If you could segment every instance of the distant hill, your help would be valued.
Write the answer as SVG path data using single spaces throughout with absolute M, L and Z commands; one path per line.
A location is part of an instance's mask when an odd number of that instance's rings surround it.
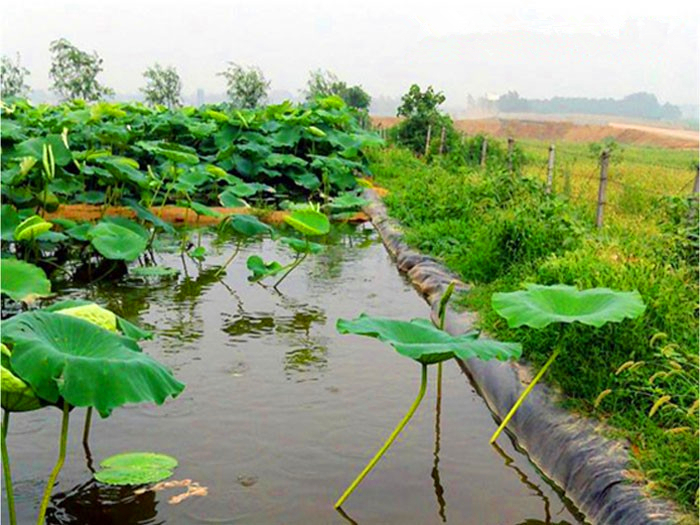
M 628 95 L 621 99 L 605 98 L 600 99 L 579 97 L 554 97 L 550 99 L 522 99 L 516 91 L 510 91 L 504 95 L 500 96 L 496 103 L 497 110 L 502 113 L 574 114 L 609 115 L 656 120 L 679 120 L 682 115 L 681 109 L 677 106 L 668 103 L 660 104 L 656 96 L 650 93 L 641 92 Z

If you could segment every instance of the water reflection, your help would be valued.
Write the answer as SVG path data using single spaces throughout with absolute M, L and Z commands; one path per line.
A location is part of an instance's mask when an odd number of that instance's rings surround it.
M 513 459 L 496 443 L 491 444 L 494 448 L 504 460 L 504 465 L 517 473 L 522 483 L 529 487 L 544 502 L 545 520 L 533 519 L 527 519 L 515 525 L 573 525 L 569 522 L 564 520 L 557 522 L 552 521 L 550 506 L 550 500 L 537 484 L 533 483 L 523 471 L 515 464 Z
M 55 494 L 51 500 L 51 505 L 47 511 L 46 522 L 50 525 L 82 525 L 89 524 L 112 525 L 162 525 L 165 521 L 156 519 L 157 509 L 156 493 L 152 491 L 147 491 L 142 494 L 136 495 L 132 487 L 126 487 L 103 485 L 94 480 L 90 480 L 67 491 Z
M 438 513 L 442 521 L 446 523 L 446 502 L 444 496 L 444 489 L 440 480 L 439 467 L 440 435 L 440 418 L 441 412 L 442 390 L 441 384 L 442 382 L 442 368 L 438 366 L 437 389 L 436 412 L 435 432 L 434 461 L 431 473 L 438 506 Z
M 291 379 L 294 373 L 298 373 L 302 375 L 297 378 L 297 382 L 315 378 L 306 376 L 311 372 L 318 372 L 324 370 L 327 366 L 327 349 L 325 346 L 317 345 L 289 351 L 285 353 L 284 362 L 284 369 L 287 374 L 287 377 Z

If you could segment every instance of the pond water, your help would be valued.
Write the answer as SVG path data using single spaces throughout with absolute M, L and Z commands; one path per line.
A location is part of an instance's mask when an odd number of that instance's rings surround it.
M 93 418 L 89 456 L 80 444 L 85 409 L 72 411 L 67 460 L 54 490 L 47 522 L 54 524 L 296 524 L 341 523 L 568 524 L 580 523 L 577 512 L 503 436 L 500 450 L 487 444 L 495 424 L 484 403 L 455 363 L 445 362 L 440 410 L 436 411 L 435 367 L 430 368 L 428 391 L 418 411 L 393 446 L 343 506 L 345 516 L 333 509 L 333 503 L 370 459 L 409 408 L 418 391 L 421 366 L 371 338 L 337 335 L 335 325 L 337 318 L 353 318 L 362 313 L 405 319 L 429 316 L 429 307 L 398 272 L 370 226 L 335 230 L 324 253 L 309 258 L 280 285 L 280 293 L 246 281 L 245 259 L 254 252 L 282 261 L 291 259 L 287 249 L 270 241 L 247 245 L 219 281 L 214 274 L 233 249 L 233 241 L 217 243 L 211 234 L 202 238 L 211 253 L 200 269 L 188 260 L 186 273 L 178 255 L 160 254 L 161 263 L 181 269 L 178 277 L 157 281 L 131 278 L 62 290 L 62 295 L 92 299 L 155 332 L 156 338 L 143 344 L 144 350 L 173 369 L 176 376 L 188 386 L 180 397 L 161 406 L 133 406 L 117 409 L 109 419 Z M 60 411 L 45 410 L 12 416 L 8 438 L 19 523 L 33 523 L 45 482 L 57 456 Z M 192 479 L 209 491 L 172 505 L 168 500 L 187 490 L 181 487 L 135 495 L 133 488 L 110 488 L 91 481 L 91 468 L 110 455 L 127 451 L 153 451 L 174 455 L 179 461 L 173 480 Z M 8 517 L 3 503 L 3 522 Z

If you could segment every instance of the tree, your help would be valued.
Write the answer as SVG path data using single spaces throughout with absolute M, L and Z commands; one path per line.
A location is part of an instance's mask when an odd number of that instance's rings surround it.
M 432 86 L 428 87 L 425 92 L 421 92 L 420 88 L 417 84 L 413 84 L 409 89 L 408 93 L 402 96 L 401 101 L 402 102 L 397 111 L 397 116 L 403 116 L 407 118 L 420 117 L 430 117 L 438 115 L 437 107 L 445 101 L 445 95 L 441 92 L 434 92 Z
M 20 56 L 18 52 L 16 59 L 16 63 L 13 63 L 9 57 L 3 55 L 0 61 L 0 91 L 2 98 L 9 97 L 26 97 L 29 92 L 29 86 L 25 84 L 25 77 L 29 75 L 29 71 L 20 65 Z
M 262 72 L 259 68 L 252 66 L 245 68 L 230 61 L 228 69 L 218 74 L 225 77 L 227 86 L 227 93 L 232 104 L 237 107 L 246 108 L 255 108 L 266 100 L 268 91 L 270 86 L 270 82 L 266 80 Z
M 304 93 L 307 101 L 312 101 L 318 97 L 324 97 L 336 95 L 342 98 L 348 106 L 361 110 L 367 110 L 371 102 L 371 98 L 369 94 L 365 92 L 361 86 L 357 85 L 349 87 L 346 82 L 342 81 L 333 73 L 329 71 L 318 70 L 311 71 L 307 84 L 307 88 Z
M 102 66 L 103 60 L 94 52 L 89 54 L 72 45 L 68 40 L 61 38 L 50 43 L 50 51 L 53 57 L 49 75 L 53 82 L 51 88 L 64 101 L 75 99 L 82 99 L 89 102 L 98 100 L 114 94 L 113 90 L 100 84 L 96 79 L 97 75 L 104 70 Z
M 166 106 L 171 109 L 182 105 L 181 94 L 182 85 L 180 77 L 174 67 L 170 66 L 163 68 L 157 62 L 155 65 L 148 68 L 143 74 L 147 82 L 146 87 L 139 89 L 144 94 L 146 103 L 153 105 L 157 104 Z
M 409 88 L 409 92 L 402 96 L 402 102 L 397 111 L 397 116 L 406 117 L 396 128 L 396 141 L 409 148 L 418 154 L 424 154 L 428 128 L 431 127 L 431 144 L 438 142 L 438 147 L 443 126 L 446 132 L 446 141 L 443 146 L 445 152 L 450 150 L 458 137 L 450 117 L 438 111 L 438 106 L 445 101 L 445 96 L 440 92 L 435 92 L 430 85 L 423 93 L 418 85 L 414 84 Z

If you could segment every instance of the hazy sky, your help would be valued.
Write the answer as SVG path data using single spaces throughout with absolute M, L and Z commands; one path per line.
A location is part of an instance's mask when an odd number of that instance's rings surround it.
M 512 1 L 376 0 L 326 1 L 292 0 L 283 1 L 191 0 L 186 2 L 151 0 L 9 0 L 3 3 L 0 25 L 2 54 L 13 56 L 19 51 L 23 65 L 30 70 L 29 85 L 35 89 L 49 89 L 50 42 L 63 36 L 85 51 L 96 51 L 105 60 L 101 81 L 119 92 L 136 92 L 143 83 L 142 71 L 154 62 L 175 66 L 183 79 L 183 91 L 188 94 L 200 87 L 211 93 L 224 91 L 224 79 L 215 75 L 230 61 L 260 67 L 275 89 L 299 93 L 312 69 L 329 69 L 351 84 L 361 84 L 372 96 L 400 96 L 413 83 L 430 84 L 447 94 L 447 105 L 465 105 L 467 94 L 478 95 L 516 90 L 529 99 L 561 96 L 618 97 L 637 91 L 651 91 L 664 102 L 698 104 L 698 89 L 700 8 L 694 2 L 675 0 L 661 2 L 569 1 Z

